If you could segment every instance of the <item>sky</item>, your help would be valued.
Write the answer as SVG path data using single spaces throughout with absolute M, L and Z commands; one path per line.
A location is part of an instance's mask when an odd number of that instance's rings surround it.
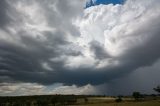
M 89 7 L 102 4 L 108 5 L 106 4 L 115 4 L 113 5 L 118 4 L 124 4 L 122 3 L 126 0 L 88 0 L 86 4 L 86 7 Z
M 95 95 L 99 94 L 112 95 L 131 95 L 133 91 L 138 91 L 142 93 L 150 94 L 155 93 L 152 89 L 160 84 L 160 38 L 159 33 L 160 35 L 160 1 L 154 0 L 127 0 L 121 4 L 118 0 L 111 0 L 107 1 L 101 0 L 94 1 L 94 5 L 86 6 L 89 0 L 0 0 L 0 79 L 0 96 L 9 96 L 55 94 L 91 94 Z

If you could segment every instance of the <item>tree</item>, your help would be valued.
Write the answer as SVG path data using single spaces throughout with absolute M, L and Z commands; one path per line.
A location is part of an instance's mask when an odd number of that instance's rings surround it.
M 136 99 L 134 100 L 140 100 L 138 99 L 142 97 L 143 96 L 139 93 L 141 92 L 133 92 L 132 96 Z
M 152 89 L 154 90 L 159 93 L 160 93 L 160 86 L 158 86 L 155 88 Z
M 86 96 L 84 99 L 85 103 L 88 103 L 88 98 Z
M 122 102 L 122 96 L 119 95 L 118 98 L 117 97 L 115 101 L 118 102 Z

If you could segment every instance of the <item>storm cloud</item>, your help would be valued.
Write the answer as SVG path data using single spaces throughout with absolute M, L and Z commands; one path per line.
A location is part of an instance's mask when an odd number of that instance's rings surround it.
M 160 2 L 156 0 L 128 0 L 123 4 L 115 4 L 117 5 L 110 4 L 93 6 L 85 9 L 86 0 L 75 0 L 73 1 L 67 0 L 2 0 L 0 2 L 0 16 L 2 17 L 0 20 L 0 78 L 1 88 L 7 89 L 6 85 L 15 84 L 20 83 L 19 86 L 26 86 L 22 83 L 28 83 L 32 85 L 46 87 L 60 82 L 64 87 L 59 87 L 51 93 L 61 93 L 61 91 L 68 89 L 74 89 L 77 94 L 80 89 L 87 89 L 85 88 L 91 85 L 91 93 L 99 91 L 92 86 L 96 86 L 106 84 L 111 87 L 111 82 L 117 79 L 128 75 L 141 68 L 154 65 L 160 59 L 160 35 L 160 20 L 159 22 L 160 14 Z M 46 91 L 41 90 L 41 94 L 46 93 Z M 88 90 L 83 92 L 90 92 Z M 4 83 L 6 84 L 4 88 Z

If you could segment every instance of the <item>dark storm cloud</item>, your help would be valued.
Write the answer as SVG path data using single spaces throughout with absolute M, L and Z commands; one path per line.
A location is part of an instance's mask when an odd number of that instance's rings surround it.
M 110 57 L 106 52 L 104 49 L 104 45 L 103 45 L 96 41 L 93 41 L 89 44 L 91 45 L 90 49 L 94 52 L 95 58 L 96 58 L 101 60 L 102 58 L 102 60 Z
M 160 55 L 159 42 L 160 38 L 159 36 L 160 30 L 159 32 L 160 27 L 159 14 L 150 20 L 141 25 L 141 28 L 128 36 L 133 37 L 137 35 L 143 35 L 147 40 L 143 41 L 142 37 L 142 44 L 137 44 L 139 45 L 129 47 L 128 46 L 133 42 L 126 43 L 126 45 L 121 45 L 128 48 L 122 54 L 115 56 L 109 53 L 101 42 L 93 40 L 89 43 L 87 43 L 88 47 L 86 46 L 77 46 L 75 42 L 80 35 L 79 29 L 74 25 L 73 20 L 82 15 L 83 11 L 82 12 L 83 7 L 78 4 L 83 4 L 82 1 L 72 2 L 66 0 L 44 1 L 20 1 L 16 0 L 16 2 L 11 1 L 7 4 L 5 1 L 1 1 L 2 6 L 0 11 L 0 15 L 5 16 L 0 21 L 0 25 L 3 26 L 9 22 L 9 16 L 7 18 L 5 9 L 10 7 L 14 10 L 8 10 L 13 19 L 21 19 L 19 20 L 10 20 L 12 23 L 9 28 L 5 30 L 1 29 L 0 36 L 0 70 L 1 82 L 21 82 L 40 83 L 45 85 L 52 84 L 57 82 L 71 85 L 74 84 L 78 85 L 93 84 L 101 84 L 122 76 L 127 74 L 138 68 L 153 64 L 155 62 L 159 59 Z M 82 60 L 86 58 L 89 54 L 91 61 L 95 61 L 92 67 L 84 67 L 80 65 Z M 74 65 L 67 67 L 70 61 L 72 63 L 78 64 L 78 67 L 74 68 Z M 29 9 L 34 10 L 33 13 L 25 10 L 26 8 Z M 36 12 L 39 15 L 35 17 L 37 18 L 32 18 Z M 85 64 L 89 64 L 93 62 L 85 61 Z M 32 8 L 32 4 L 36 3 L 36 6 Z M 118 48 L 116 52 L 120 52 L 121 48 Z M 41 28 L 43 25 L 41 21 L 44 21 L 44 27 Z M 128 26 L 134 23 L 130 23 L 127 21 Z M 11 12 L 15 12 L 16 15 L 12 15 Z M 29 23 L 29 28 L 25 25 Z M 117 40 L 121 41 L 118 37 L 114 42 Z M 89 49 L 89 53 L 84 51 Z M 99 28 L 101 25 L 96 24 Z M 15 5 L 11 6 L 12 2 Z M 18 2 L 21 7 L 18 7 Z M 101 64 L 105 64 L 102 67 Z M 154 19 L 154 22 L 151 21 Z M 69 58 L 70 60 L 68 63 Z
M 0 3 L 0 14 L 1 20 L 0 18 L 0 23 L 1 27 L 0 25 L 1 28 L 5 27 L 6 24 L 10 22 L 10 19 L 7 14 L 7 9 L 8 11 L 9 7 L 6 1 L 7 0 L 1 0 Z
M 158 21 L 158 18 L 160 17 L 158 17 L 154 19 L 156 21 L 152 22 L 153 21 L 148 22 L 146 26 L 147 26 L 149 27 L 144 27 L 138 30 L 136 34 L 144 34 L 144 36 L 146 35 L 150 35 L 150 38 L 146 40 L 143 44 L 136 46 L 127 51 L 127 53 L 120 57 L 120 60 L 123 60 L 126 65 L 127 63 L 132 70 L 131 66 L 132 68 L 133 66 L 133 69 L 143 66 L 149 66 L 153 64 L 158 60 L 159 60 L 160 56 L 160 51 L 159 47 L 160 43 L 158 42 L 160 38 L 159 34 L 160 32 L 158 29 L 160 28 L 160 21 Z
M 11 12 L 15 12 L 16 15 L 13 15 L 13 17 L 19 19 L 23 20 L 19 22 L 17 21 L 10 20 L 6 20 L 10 18 L 10 17 L 6 15 L 7 13 L 6 9 L 11 7 L 10 6 L 7 2 L 3 1 L 1 1 L 1 14 L 4 18 L 1 19 L 1 26 L 4 26 L 4 21 L 6 25 L 9 21 L 12 21 L 12 24 L 15 24 L 20 25 L 18 28 L 19 31 L 17 31 L 16 35 L 11 35 L 13 34 L 8 29 L 4 29 L 4 31 L 8 31 L 5 33 L 1 33 L 1 37 L 5 36 L 8 38 L 2 41 L 1 39 L 0 48 L 0 70 L 1 82 L 5 82 L 3 81 L 10 82 L 36 82 L 46 84 L 50 84 L 61 80 L 60 79 L 59 74 L 56 73 L 60 73 L 63 68 L 64 62 L 51 62 L 49 59 L 63 55 L 68 55 L 75 56 L 82 55 L 81 52 L 68 49 L 68 51 L 65 51 L 58 48 L 67 45 L 71 44 L 65 39 L 66 35 L 66 31 L 65 33 L 66 29 L 68 34 L 69 33 L 68 28 L 69 28 L 74 31 L 70 32 L 72 33 L 76 31 L 71 28 L 73 27 L 71 23 L 68 23 L 68 19 L 70 22 L 70 16 L 65 17 L 59 16 L 60 15 L 64 15 L 62 14 L 67 12 L 66 11 L 63 7 L 63 9 L 58 9 L 57 13 L 55 11 L 52 11 L 48 6 L 47 8 L 48 4 L 49 1 L 43 2 L 45 1 L 39 2 L 39 5 L 43 7 L 46 11 L 47 18 L 51 18 L 52 19 L 47 20 L 52 27 L 56 26 L 56 30 L 54 33 L 51 31 L 47 31 L 41 32 L 47 39 L 47 41 L 43 42 L 39 41 L 39 37 L 35 38 L 32 37 L 31 33 L 29 33 L 25 30 L 20 28 L 21 27 L 23 27 L 23 23 L 20 23 L 24 21 L 21 16 L 17 10 L 12 7 L 13 10 L 8 10 L 9 13 Z M 69 5 L 66 7 L 73 8 L 68 6 L 71 4 L 65 3 L 66 4 L 58 3 L 63 1 L 56 1 L 52 4 L 56 4 L 59 8 L 64 6 Z M 21 40 L 15 41 L 16 42 L 20 43 L 18 44 L 13 43 L 7 40 L 11 38 L 9 36 L 17 37 Z M 53 72 L 48 72 L 42 64 L 46 62 L 52 69 L 53 66 Z M 33 2 L 32 1 L 23 1 L 19 3 L 29 4 Z M 14 2 L 10 1 L 9 3 L 14 4 L 19 1 L 17 0 Z M 63 17 L 66 21 L 59 22 Z M 67 24 L 66 28 L 62 29 L 63 26 L 64 28 L 66 23 Z M 7 33 L 11 34 L 10 36 L 5 35 Z M 73 14 L 77 14 L 76 12 L 74 13 L 70 13 Z M 5 80 L 7 76 L 8 80 Z M 62 13 L 60 12 L 59 11 L 59 10 L 63 12 Z M 57 15 L 59 12 L 60 13 L 61 14 Z M 11 28 L 15 26 L 10 26 Z M 54 12 L 57 14 L 55 14 L 52 12 Z M 33 3 L 35 2 L 34 0 Z
M 18 79 L 22 77 L 22 78 L 26 76 L 31 75 L 32 72 L 34 77 L 34 73 L 38 73 L 37 74 L 41 72 L 42 70 L 40 66 L 40 61 L 43 61 L 43 57 L 44 58 L 48 57 L 44 54 L 46 53 L 41 53 L 44 51 L 42 47 L 41 48 L 42 51 L 37 51 L 39 50 L 34 51 L 34 50 L 31 52 L 27 50 L 26 50 L 23 48 L 8 44 L 4 43 L 5 45 L 1 46 L 3 45 L 0 46 L 0 51 L 1 51 L 0 55 L 2 59 L 1 60 L 1 70 L 6 70 L 8 72 L 3 71 L 1 72 L 1 76 L 3 73 L 3 75 L 8 76 L 14 79 Z
M 72 85 L 71 84 L 75 83 L 79 85 L 83 85 L 87 83 L 98 84 L 111 79 L 117 75 L 115 74 L 119 75 L 119 73 L 116 73 L 116 74 L 112 71 L 106 73 L 105 71 L 99 72 L 94 69 L 87 68 L 80 68 L 73 72 L 63 67 L 64 63 L 62 62 L 52 62 L 52 63 L 48 61 L 50 65 L 53 69 L 53 71 L 49 72 L 44 69 L 41 65 L 41 62 L 45 61 L 54 55 L 53 52 L 48 50 L 39 43 L 28 38 L 24 38 L 26 43 L 28 43 L 26 45 L 30 46 L 34 45 L 36 47 L 33 47 L 31 51 L 29 50 L 25 50 L 24 48 L 13 45 L 7 43 L 2 43 L 0 47 L 0 55 L 2 59 L 0 61 L 0 67 L 2 71 L 0 73 L 1 76 L 7 76 L 13 80 L 13 81 L 32 82 L 36 82 L 44 84 L 51 84 L 55 82 L 59 82 L 68 84 Z M 55 57 L 56 56 L 61 55 L 55 53 Z

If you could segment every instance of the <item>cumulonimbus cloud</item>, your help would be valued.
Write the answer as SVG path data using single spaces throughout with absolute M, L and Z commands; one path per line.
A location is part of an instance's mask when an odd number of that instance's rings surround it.
M 159 19 L 160 15 L 160 3 L 156 0 L 140 0 L 142 1 L 134 0 L 127 0 L 123 5 L 121 4 L 114 5 L 112 4 L 95 6 L 84 9 L 85 0 L 68 1 L 70 0 L 56 0 L 52 1 L 48 0 L 45 1 L 41 0 L 24 0 L 22 1 L 18 0 L 12 1 L 6 0 L 1 2 L 4 11 L 0 10 L 0 16 L 7 17 L 0 20 L 1 29 L 0 27 L 0 82 L 25 82 L 47 84 L 52 84 L 57 82 L 67 84 L 85 85 L 86 84 L 101 84 L 118 77 L 131 72 L 138 68 L 151 65 L 159 59 L 160 55 L 159 43 L 160 37 L 159 35 L 160 31 L 160 23 Z

